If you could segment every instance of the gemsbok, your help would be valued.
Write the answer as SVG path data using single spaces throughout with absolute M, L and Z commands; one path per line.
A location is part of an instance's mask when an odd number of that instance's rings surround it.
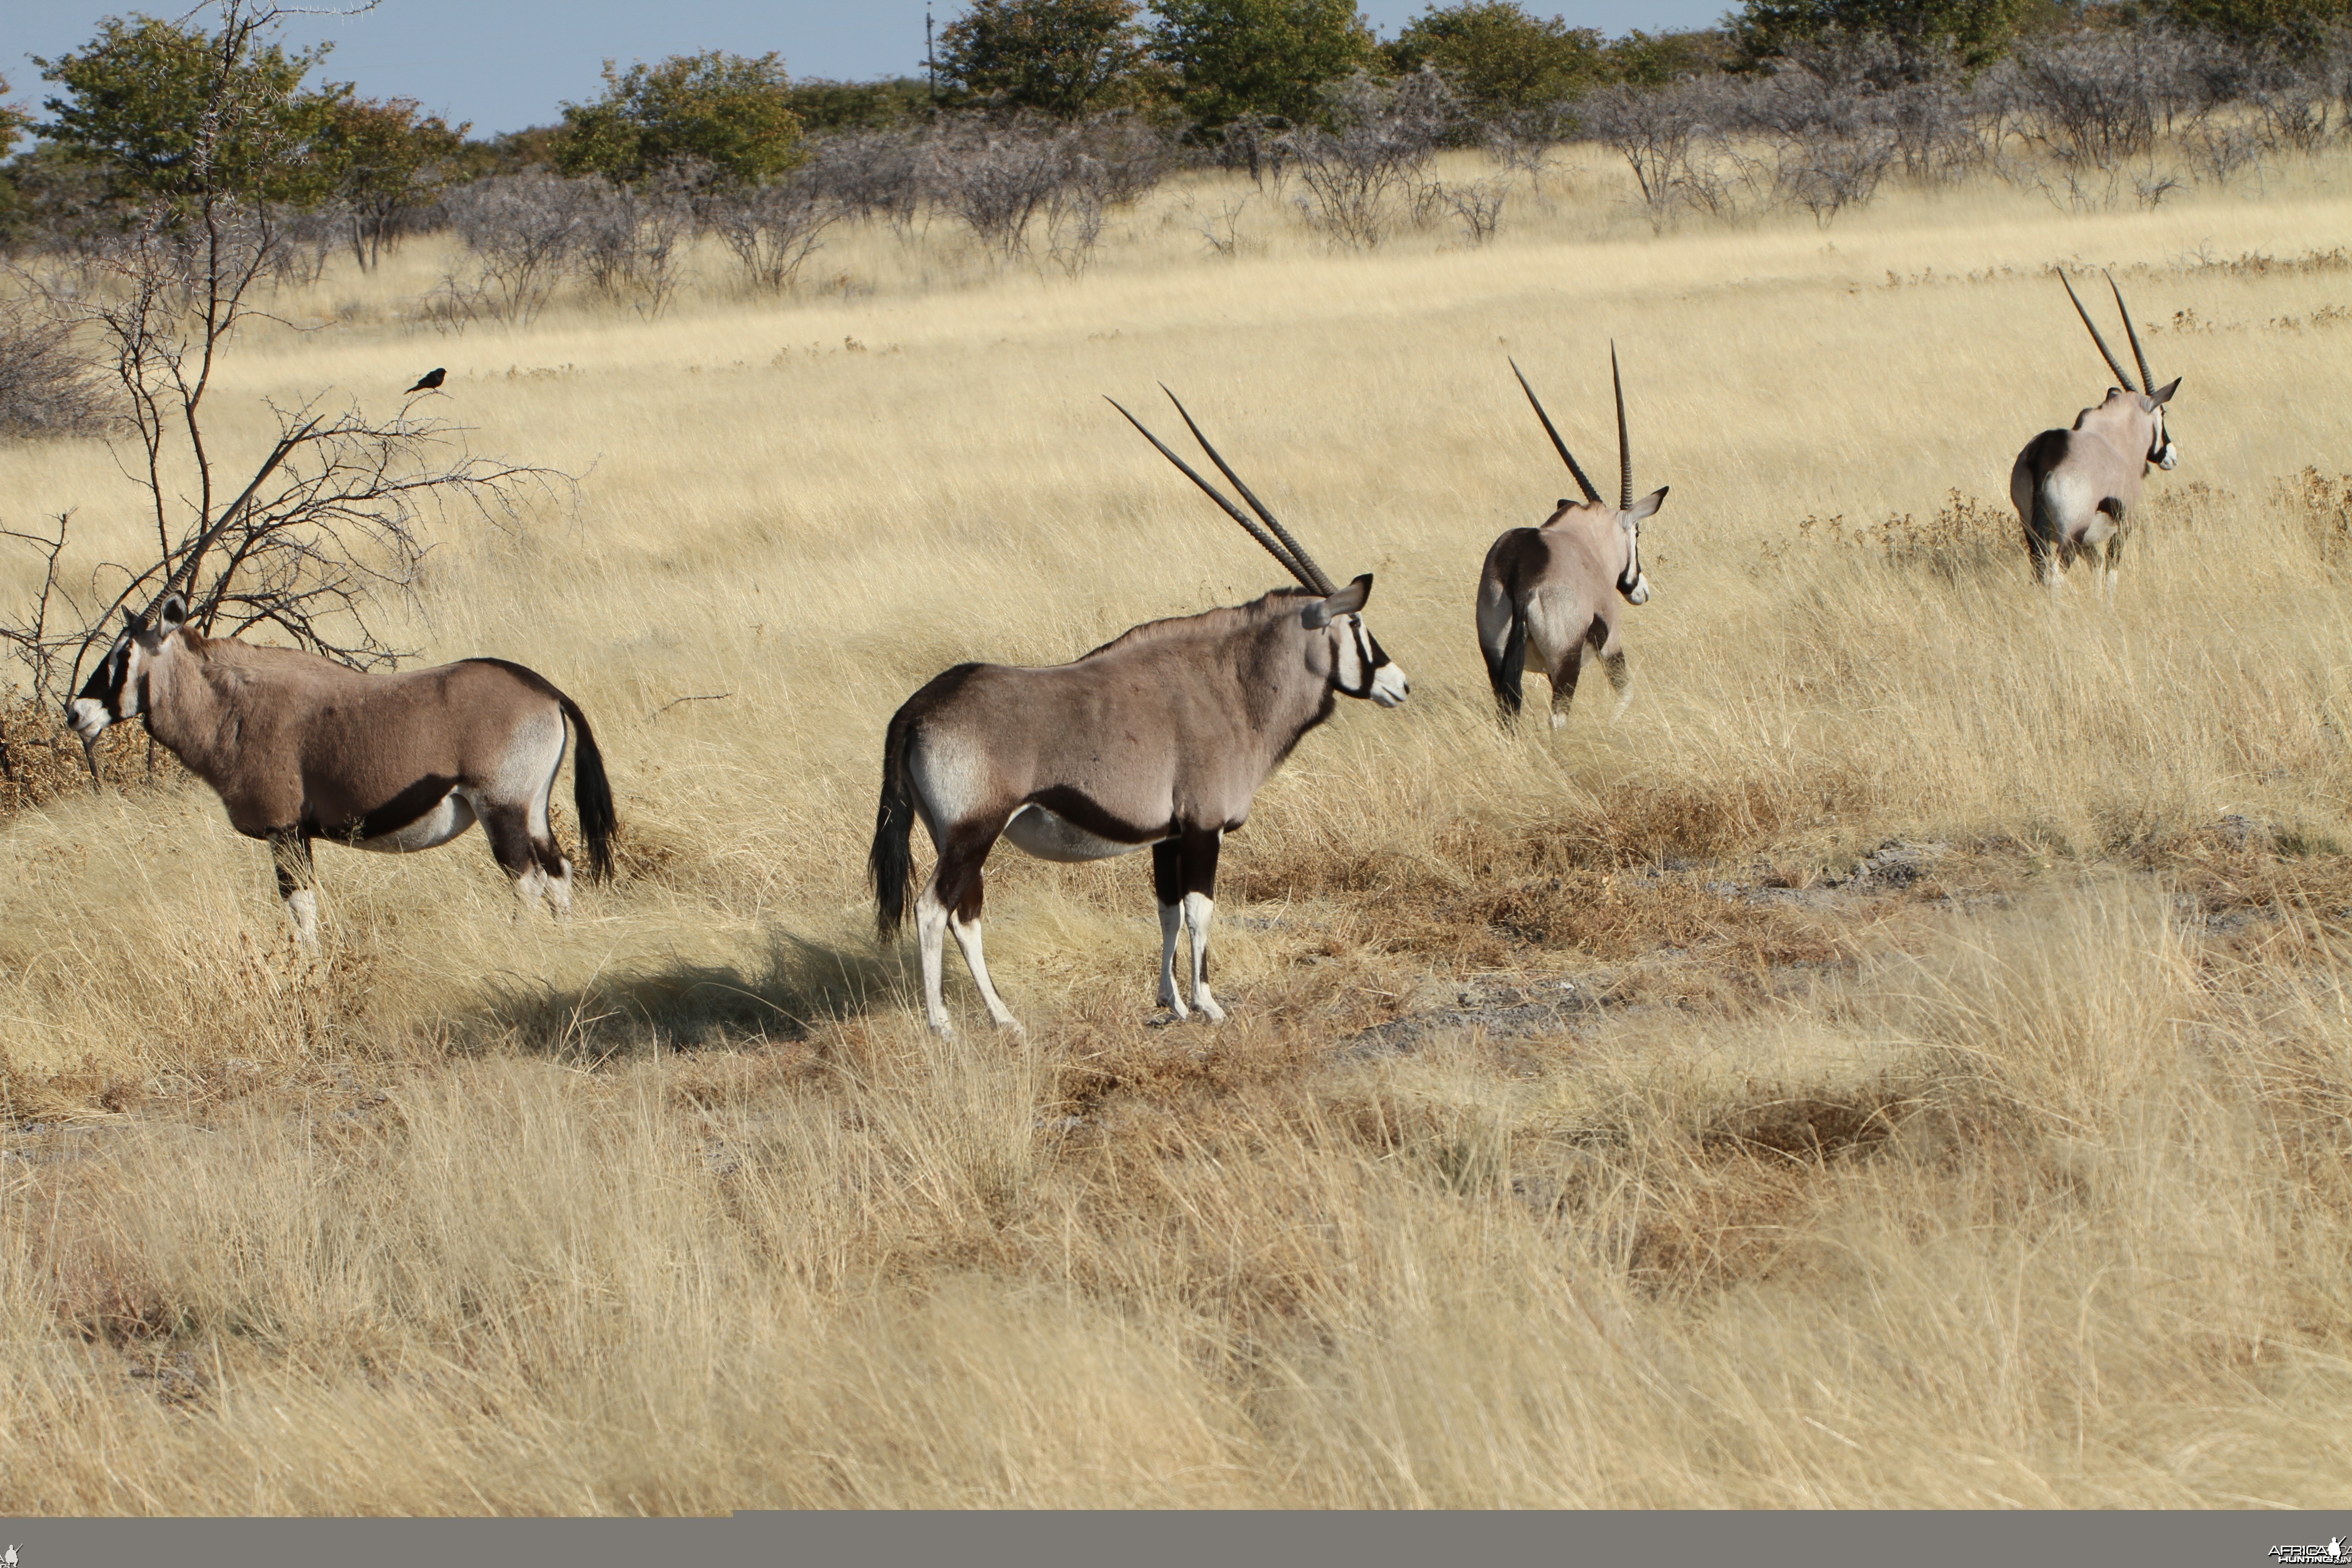
M 269 844 L 279 892 L 306 947 L 318 940 L 311 842 L 322 838 L 373 851 L 404 852 L 441 846 L 479 820 L 527 914 L 544 892 L 568 916 L 572 868 L 551 832 L 548 801 L 566 748 L 566 718 L 579 733 L 572 794 L 593 881 L 609 875 L 615 820 L 609 784 L 586 717 L 573 701 L 530 668 L 481 658 L 415 671 L 371 675 L 303 651 L 205 636 L 189 625 L 186 601 L 171 585 L 149 616 L 133 617 L 65 712 L 88 753 L 109 725 L 140 716 L 153 737 L 218 794 L 236 831 Z
M 1360 618 L 1373 582 L 1368 574 L 1339 589 L 1210 445 L 1179 402 L 1177 408 L 1204 451 L 1263 522 L 1261 527 L 1123 408 L 1118 411 L 1303 584 L 1274 591 L 1250 604 L 1143 624 L 1071 663 L 1041 668 L 965 663 L 936 676 L 897 711 L 887 725 L 878 809 L 869 858 L 881 938 L 890 940 L 903 921 L 911 879 L 910 835 L 919 816 L 932 841 L 937 861 L 915 904 L 927 1021 L 935 1033 L 952 1032 L 942 997 L 943 937 L 951 931 L 994 1025 L 1020 1029 L 992 984 L 982 952 L 982 866 L 1000 837 L 1038 858 L 1072 863 L 1117 857 L 1150 845 L 1162 942 L 1159 1000 L 1176 1019 L 1224 1017 L 1208 985 L 1208 947 L 1222 837 L 1244 824 L 1255 792 L 1306 733 L 1328 719 L 1342 694 L 1391 708 L 1407 699 L 1408 683 Z M 1175 981 L 1179 926 L 1191 933 L 1190 1009 Z
M 1616 507 L 1608 506 L 1572 455 L 1515 362 L 1512 369 L 1553 444 L 1584 495 L 1582 504 L 1563 498 L 1545 524 L 1508 530 L 1495 541 L 1482 566 L 1476 606 L 1477 632 L 1498 710 L 1506 723 L 1514 721 L 1523 706 L 1522 674 L 1530 668 L 1545 673 L 1551 686 L 1550 723 L 1555 730 L 1565 724 L 1587 647 L 1597 651 L 1618 701 L 1612 720 L 1630 703 L 1632 679 L 1622 638 L 1620 601 L 1640 606 L 1651 596 L 1640 553 L 1640 525 L 1658 510 L 1669 490 L 1664 486 L 1635 502 L 1621 375 L 1613 342 L 1611 350 L 1620 459 L 1621 495 Z
M 2062 270 L 2062 284 L 2120 386 L 2110 388 L 2102 405 L 2082 411 L 2071 429 L 2047 429 L 2028 444 L 2014 462 L 2010 487 L 2033 567 L 2042 583 L 2054 590 L 2076 556 L 2105 545 L 2105 594 L 2111 597 L 2116 588 L 2126 525 L 2137 504 L 2149 464 L 2171 471 L 2179 459 L 2168 428 L 2166 406 L 2180 384 L 2180 377 L 2158 388 L 2118 287 L 2108 277 L 2142 380 L 2137 385 L 2108 346 Z

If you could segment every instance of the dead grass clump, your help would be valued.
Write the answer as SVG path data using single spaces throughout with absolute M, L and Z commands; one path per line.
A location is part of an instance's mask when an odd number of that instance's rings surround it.
M 0 700 L 0 822 L 16 812 L 43 806 L 63 796 L 89 792 L 92 783 L 79 741 L 62 726 L 53 711 L 25 697 L 12 695 Z M 102 740 L 96 752 L 100 785 L 120 790 L 179 787 L 192 781 L 173 754 L 125 728 Z

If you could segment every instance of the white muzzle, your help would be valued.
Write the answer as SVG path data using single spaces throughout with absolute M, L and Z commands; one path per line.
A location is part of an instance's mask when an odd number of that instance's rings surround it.
M 1371 700 L 1382 708 L 1392 708 L 1402 703 L 1409 694 L 1409 682 L 1400 665 L 1392 662 L 1381 666 L 1374 671 L 1369 695 Z

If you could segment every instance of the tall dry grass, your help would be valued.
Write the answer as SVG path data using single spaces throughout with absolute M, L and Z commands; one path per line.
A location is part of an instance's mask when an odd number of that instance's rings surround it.
M 2318 1505 L 2342 1494 L 2352 1015 L 2344 984 L 2346 616 L 2329 461 L 2348 346 L 2341 162 L 2141 213 L 2074 217 L 1998 186 L 1895 195 L 1824 230 L 1779 219 L 1652 236 L 1595 166 L 1474 250 L 1423 238 L 1336 256 L 1264 201 L 1238 258 L 1207 256 L 1193 223 L 1248 192 L 1204 178 L 1160 195 L 1081 279 L 987 268 L 944 234 L 847 233 L 799 298 L 744 300 L 718 273 L 656 321 L 577 301 L 521 330 L 437 336 L 401 312 L 455 258 L 415 245 L 374 279 L 333 272 L 233 358 L 218 394 L 230 448 L 267 430 L 260 400 L 335 384 L 378 403 L 437 363 L 473 440 L 582 475 L 577 513 L 438 542 L 415 637 L 433 658 L 493 652 L 545 671 L 595 719 L 625 819 L 625 876 L 565 930 L 509 921 L 509 894 L 474 842 L 407 860 L 324 855 L 324 953 L 293 949 L 255 850 L 194 788 L 58 796 L 0 824 L 0 1499 L 21 1511 L 677 1511 L 783 1505 Z M 991 958 L 1030 1040 L 923 1037 L 900 954 L 873 949 L 861 873 L 884 721 L 949 662 L 1067 658 L 1138 620 L 1252 596 L 1276 574 L 1098 400 L 1147 401 L 1165 379 L 1334 572 L 1378 574 L 1370 619 L 1414 679 L 1402 710 L 1349 710 L 1300 749 L 1225 857 L 1218 1030 L 1146 1028 L 1155 932 L 1139 867 L 994 866 Z M 1558 736 L 1495 727 L 1470 630 L 1479 554 L 1564 488 L 1502 362 L 1517 355 L 1591 461 L 1606 462 L 1609 339 L 1625 354 L 1638 479 L 1674 487 L 1650 537 L 1654 599 L 1630 621 L 1636 706 L 1612 728 L 1587 703 Z M 2177 401 L 2183 468 L 2155 479 L 2116 604 L 2032 592 L 2000 500 L 2013 452 L 2105 385 L 2047 267 L 2115 264 Z M 137 513 L 101 446 L 72 441 L 0 449 L 0 492 L 28 511 L 74 506 L 89 560 L 136 546 Z M 1917 864 L 1897 878 L 1855 865 L 1894 838 Z

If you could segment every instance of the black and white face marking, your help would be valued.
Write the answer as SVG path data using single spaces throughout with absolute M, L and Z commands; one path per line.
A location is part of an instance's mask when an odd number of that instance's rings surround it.
M 1363 624 L 1360 616 L 1351 614 L 1335 618 L 1329 625 L 1335 644 L 1334 686 L 1340 692 L 1350 697 L 1372 700 L 1378 707 L 1391 708 L 1400 705 L 1409 694 L 1409 681 L 1401 667 L 1392 661 Z
M 1651 594 L 1640 562 L 1640 526 L 1629 513 L 1620 513 L 1620 523 L 1626 536 L 1627 552 L 1625 564 L 1619 576 L 1616 586 L 1622 596 L 1631 604 L 1639 605 L 1647 602 Z
M 1640 560 L 1640 534 L 1642 522 L 1657 512 L 1671 487 L 1662 487 L 1617 513 L 1619 522 L 1625 534 L 1627 554 L 1616 584 L 1621 595 L 1631 604 L 1640 605 L 1647 602 L 1651 593 Z
M 2170 438 L 2164 407 L 2160 405 L 2153 409 L 2153 428 L 2151 444 L 2147 459 L 2165 471 L 2176 469 L 2179 459 L 2177 447 Z
M 143 692 L 142 667 L 149 653 L 138 634 L 126 631 L 118 639 L 78 695 L 65 705 L 67 723 L 85 742 L 93 742 L 110 725 L 138 715 Z

